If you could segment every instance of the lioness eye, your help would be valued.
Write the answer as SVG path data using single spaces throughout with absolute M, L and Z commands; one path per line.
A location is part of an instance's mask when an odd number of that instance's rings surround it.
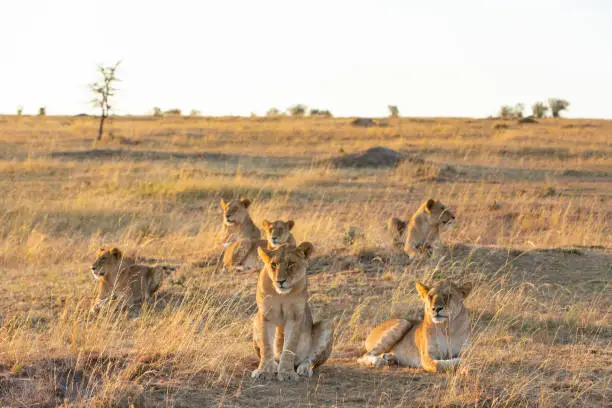
M 289 263 L 288 265 L 288 269 L 293 269 L 294 267 L 294 263 Z
M 272 262 L 270 265 L 272 269 L 277 269 L 277 265 L 278 266 L 276 262 Z

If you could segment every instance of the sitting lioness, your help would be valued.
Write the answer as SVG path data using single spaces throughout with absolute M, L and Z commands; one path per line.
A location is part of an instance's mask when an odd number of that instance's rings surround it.
M 258 368 L 252 372 L 251 377 L 255 379 L 270 379 L 276 376 L 279 381 L 297 380 L 300 376 L 312 376 L 313 369 L 323 364 L 328 358 L 331 352 L 333 340 L 333 328 L 330 320 L 325 320 L 314 323 L 308 301 L 306 271 L 308 260 L 314 248 L 311 243 L 305 242 L 296 247 L 284 245 L 276 249 L 259 248 L 258 253 L 264 264 L 259 276 L 256 295 L 258 311 L 253 323 L 253 345 L 260 359 Z
M 411 218 L 407 228 L 407 233 L 404 250 L 407 253 L 413 258 L 419 255 L 430 255 L 433 247 L 440 244 L 440 226 L 449 224 L 455 220 L 453 213 L 449 210 L 439 201 L 433 199 L 429 199 L 421 205 Z
M 265 245 L 265 241 L 261 241 L 261 232 L 256 226 L 252 220 L 248 212 L 248 208 L 251 204 L 250 200 L 245 198 L 238 200 L 232 200 L 228 203 L 221 199 L 221 206 L 224 212 L 224 232 L 223 245 L 225 249 L 223 256 L 223 266 L 229 269 L 234 269 L 238 270 L 254 268 L 257 264 L 257 248 L 261 245 Z
M 220 203 L 223 210 L 223 218 L 224 234 L 223 243 L 224 247 L 228 247 L 233 243 L 241 239 L 257 240 L 261 239 L 261 232 L 256 226 L 252 220 L 248 211 L 251 201 L 245 198 L 238 200 L 232 200 L 228 202 L 222 199 Z
M 262 224 L 268 243 L 268 249 L 272 248 L 276 248 L 282 245 L 296 246 L 296 241 L 291 231 L 295 224 L 293 220 L 290 220 L 286 222 L 278 221 L 271 222 L 265 219 Z
M 357 360 L 362 364 L 379 367 L 386 364 L 397 363 L 404 366 L 415 367 L 422 367 L 429 372 L 438 372 L 457 367 L 460 362 L 460 355 L 463 348 L 469 343 L 470 335 L 470 327 L 467 310 L 464 306 L 464 300 L 471 291 L 472 285 L 468 283 L 461 285 L 457 285 L 448 281 L 440 281 L 429 288 L 419 283 L 415 283 L 425 308 L 424 319 L 419 321 L 415 320 L 393 319 L 387 320 L 375 328 L 366 339 L 365 346 L 367 353 Z
M 108 300 L 116 297 L 125 300 L 131 306 L 143 301 L 150 299 L 159 287 L 164 275 L 169 274 L 172 269 L 162 266 L 153 267 L 142 265 L 136 265 L 133 259 L 123 257 L 122 252 L 116 248 L 100 248 L 96 254 L 96 259 L 90 268 L 94 278 L 99 281 L 99 292 L 94 310 Z

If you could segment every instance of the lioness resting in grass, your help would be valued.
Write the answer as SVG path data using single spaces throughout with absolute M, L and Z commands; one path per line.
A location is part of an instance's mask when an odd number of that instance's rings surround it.
M 251 377 L 255 379 L 270 379 L 276 376 L 279 381 L 297 380 L 300 376 L 312 376 L 313 370 L 327 360 L 331 352 L 333 340 L 333 328 L 330 320 L 325 320 L 314 323 L 308 301 L 306 270 L 313 248 L 311 243 L 305 242 L 296 247 L 284 245 L 276 249 L 258 248 L 259 255 L 264 264 L 258 279 L 256 296 L 258 311 L 253 323 L 253 345 L 260 359 L 258 368 L 252 372 Z
M 99 289 L 96 303 L 94 310 L 98 308 L 108 300 L 115 297 L 125 301 L 131 306 L 150 299 L 159 287 L 161 282 L 165 275 L 171 272 L 170 268 L 159 266 L 152 267 L 143 265 L 137 265 L 133 259 L 123 257 L 122 252 L 117 248 L 100 248 L 97 252 L 95 262 L 90 266 L 94 278 L 99 281 Z
M 425 255 L 430 256 L 434 246 L 441 245 L 440 236 L 440 226 L 451 224 L 455 219 L 455 215 L 439 201 L 432 199 L 427 199 L 419 208 L 411 218 L 407 228 L 404 250 L 412 258 Z
M 265 241 L 261 241 L 261 232 L 254 223 L 249 215 L 248 208 L 251 203 L 249 199 L 243 198 L 239 200 L 232 200 L 228 202 L 221 200 L 221 206 L 224 212 L 223 220 L 224 232 L 223 245 L 225 249 L 222 262 L 224 267 L 228 269 L 240 270 L 254 268 L 257 264 L 257 249 L 261 244 L 265 245 Z
M 429 288 L 419 283 L 416 286 L 425 307 L 424 320 L 389 319 L 385 321 L 375 328 L 366 339 L 365 346 L 367 353 L 358 359 L 361 364 L 379 367 L 387 364 L 394 363 L 411 367 L 422 367 L 429 372 L 439 372 L 454 368 L 460 363 L 460 355 L 463 348 L 469 343 L 470 335 L 470 327 L 467 310 L 464 306 L 464 300 L 470 292 L 473 286 L 469 283 L 458 285 L 448 281 L 440 281 Z

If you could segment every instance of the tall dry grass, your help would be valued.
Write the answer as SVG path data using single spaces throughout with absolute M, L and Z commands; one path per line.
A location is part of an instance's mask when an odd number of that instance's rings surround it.
M 113 138 L 95 144 L 95 120 L 88 118 L 0 117 L 0 373 L 0 400 L 3 406 L 55 405 L 78 406 L 272 406 L 291 404 L 299 406 L 604 406 L 609 403 L 610 345 L 610 215 L 612 147 L 608 137 L 612 124 L 606 121 L 546 120 L 536 125 L 513 125 L 507 130 L 494 129 L 492 120 L 404 119 L 377 128 L 354 128 L 345 119 L 117 118 L 108 126 Z M 256 223 L 266 218 L 296 220 L 295 237 L 313 242 L 317 252 L 310 268 L 311 301 L 316 317 L 334 317 L 336 325 L 335 353 L 318 377 L 293 385 L 252 383 L 248 377 L 257 362 L 248 337 L 254 312 L 254 275 L 216 274 L 214 266 L 201 267 L 201 260 L 217 261 L 220 220 L 219 198 L 246 195 L 254 201 L 250 212 Z M 431 375 L 415 369 L 364 370 L 353 359 L 369 329 L 384 318 L 421 313 L 413 283 L 441 278 L 474 281 L 475 290 L 468 300 L 473 326 L 473 339 L 461 370 L 444 375 Z M 97 315 L 89 312 L 94 286 L 88 268 L 97 247 L 112 244 L 145 261 L 178 266 L 177 272 L 163 284 L 155 303 L 129 311 L 112 304 Z M 439 198 L 455 212 L 458 222 L 442 235 L 450 250 L 428 262 L 408 264 L 391 249 L 383 226 L 389 215 L 408 217 L 427 197 Z M 387 169 L 345 169 L 328 166 L 326 158 L 381 145 L 421 158 Z M 344 238 L 350 229 L 360 231 L 356 240 L 348 246 Z

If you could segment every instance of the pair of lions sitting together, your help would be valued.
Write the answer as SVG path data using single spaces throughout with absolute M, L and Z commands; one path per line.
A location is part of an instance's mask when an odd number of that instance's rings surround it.
M 276 377 L 279 381 L 296 380 L 301 376 L 312 376 L 314 369 L 324 363 L 331 354 L 334 329 L 330 319 L 314 323 L 308 300 L 306 272 L 308 262 L 313 250 L 312 243 L 305 242 L 297 246 L 281 246 L 275 249 L 258 248 L 258 254 L 264 264 L 258 279 L 256 296 L 258 312 L 253 322 L 253 343 L 259 358 L 258 368 L 251 373 L 253 379 L 270 379 Z M 423 320 L 390 319 L 385 321 L 371 331 L 365 342 L 366 353 L 357 360 L 360 364 L 378 367 L 389 364 L 396 364 L 412 367 L 421 367 L 428 371 L 439 372 L 455 368 L 460 362 L 460 354 L 470 339 L 470 325 L 464 301 L 472 289 L 471 284 L 457 285 L 449 281 L 439 281 L 430 288 L 418 282 L 416 286 L 424 305 L 425 311 Z
M 441 244 L 440 235 L 440 227 L 451 224 L 455 219 L 454 214 L 443 204 L 439 201 L 432 199 L 428 199 L 418 208 L 409 221 L 404 221 L 398 218 L 394 217 L 388 220 L 387 229 L 391 234 L 393 246 L 397 249 L 402 249 L 412 258 L 422 258 L 430 255 L 435 247 Z
M 312 243 L 304 242 L 297 246 L 290 231 L 294 222 L 280 223 L 263 222 L 268 240 L 261 243 L 259 231 L 248 214 L 249 200 L 222 203 L 227 236 L 236 235 L 237 239 L 229 243 L 231 259 L 238 259 L 240 265 L 249 266 L 245 261 L 254 251 L 263 264 L 257 283 L 256 298 L 258 311 L 253 321 L 253 344 L 259 358 L 259 367 L 250 374 L 255 379 L 270 379 L 276 377 L 280 381 L 296 380 L 301 376 L 312 376 L 315 368 L 326 362 L 332 351 L 334 330 L 331 320 L 314 321 L 308 302 L 307 267 L 314 249 Z M 428 288 L 418 282 L 416 286 L 425 307 L 424 320 L 389 319 L 373 329 L 365 342 L 365 354 L 358 359 L 360 364 L 378 367 L 391 363 L 414 367 L 421 367 L 429 371 L 438 372 L 456 367 L 462 350 L 469 341 L 470 330 L 467 310 L 464 306 L 464 300 L 471 290 L 471 284 L 457 285 L 448 281 L 441 281 Z M 132 295 L 135 301 L 147 299 L 156 291 L 165 268 L 134 265 L 132 260 L 123 260 L 119 249 L 100 250 L 92 269 L 95 277 L 100 279 L 100 298 L 111 293 L 108 288 L 122 289 Z M 414 215 L 414 230 L 423 231 L 421 218 Z M 425 208 L 431 213 L 434 206 L 425 204 Z M 420 242 L 409 241 L 419 247 Z M 410 235 L 406 240 L 408 246 Z
M 223 211 L 223 224 L 224 230 L 223 245 L 225 249 L 222 264 L 226 269 L 239 271 L 252 269 L 262 265 L 258 257 L 258 248 L 277 248 L 282 245 L 296 246 L 296 241 L 291 231 L 294 226 L 294 220 L 271 222 L 265 219 L 262 224 L 266 239 L 261 239 L 261 232 L 252 220 L 248 211 L 251 201 L 244 198 L 239 200 L 232 200 L 228 202 L 222 199 L 221 204 Z

